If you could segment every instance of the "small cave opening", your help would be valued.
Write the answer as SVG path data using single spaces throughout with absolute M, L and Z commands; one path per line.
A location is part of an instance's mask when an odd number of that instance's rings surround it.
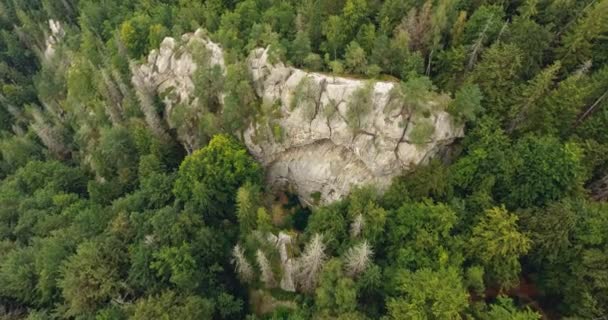
M 276 226 L 288 229 L 293 229 L 299 232 L 303 232 L 307 227 L 309 218 L 312 212 L 307 206 L 302 205 L 297 194 L 288 188 L 285 189 L 277 190 L 274 195 L 273 208 L 273 221 Z

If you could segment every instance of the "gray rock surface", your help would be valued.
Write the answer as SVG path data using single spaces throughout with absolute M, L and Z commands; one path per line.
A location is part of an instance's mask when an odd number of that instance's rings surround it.
M 140 95 L 146 92 L 154 92 L 160 96 L 165 106 L 165 125 L 173 129 L 177 129 L 179 139 L 189 153 L 201 146 L 197 136 L 190 133 L 198 129 L 193 124 L 194 128 L 189 128 L 183 123 L 175 123 L 173 115 L 180 108 L 194 109 L 198 106 L 197 99 L 194 95 L 195 86 L 192 79 L 197 67 L 193 54 L 202 54 L 196 51 L 197 47 L 206 50 L 208 54 L 208 64 L 213 65 L 218 65 L 225 71 L 225 64 L 222 50 L 216 43 L 209 41 L 205 31 L 199 29 L 194 33 L 184 34 L 179 41 L 168 36 L 162 41 L 159 50 L 152 50 L 148 57 L 147 63 L 139 64 L 133 64 L 131 68 L 133 75 L 132 82 Z M 156 123 L 159 121 L 148 121 L 150 125 L 154 127 L 164 125 Z M 200 117 L 201 110 L 194 112 L 188 109 L 188 114 L 196 114 Z M 140 103 L 145 104 L 146 97 L 140 98 Z M 219 97 L 222 102 L 224 97 Z
M 398 112 L 385 112 L 389 94 L 395 83 L 381 81 L 373 83 L 371 111 L 361 118 L 361 127 L 355 131 L 346 120 L 347 109 L 353 93 L 366 85 L 367 81 L 304 71 L 279 63 L 271 63 L 268 49 L 253 50 L 248 60 L 256 92 L 264 105 L 263 110 L 272 110 L 272 116 L 263 115 L 244 132 L 244 142 L 251 154 L 265 166 L 269 184 L 280 187 L 290 185 L 305 203 L 314 203 L 313 198 L 320 196 L 321 202 L 326 203 L 342 198 L 356 185 L 372 184 L 382 189 L 389 185 L 392 178 L 413 165 L 424 163 L 434 156 L 444 147 L 463 135 L 463 127 L 454 124 L 449 114 L 443 111 L 433 112 L 426 120 Z M 136 87 L 143 84 L 162 96 L 166 107 L 165 114 L 170 115 L 175 107 L 196 106 L 192 76 L 197 67 L 189 49 L 193 42 L 201 42 L 211 53 L 211 62 L 224 68 L 222 48 L 208 40 L 203 31 L 199 30 L 195 33 L 184 35 L 179 44 L 172 38 L 163 39 L 160 50 L 151 51 L 147 63 L 132 66 Z M 305 78 L 316 86 L 313 106 L 305 107 L 291 105 L 298 85 Z M 411 142 L 410 135 L 420 121 L 431 121 L 435 131 L 425 143 L 417 145 Z M 189 151 L 198 145 L 186 135 L 179 138 Z M 166 120 L 171 128 L 178 125 Z M 438 101 L 428 101 L 430 106 Z
M 305 202 L 312 202 L 312 194 L 320 195 L 322 202 L 329 202 L 342 198 L 355 185 L 373 184 L 382 189 L 388 186 L 392 178 L 413 165 L 425 163 L 443 147 L 453 142 L 455 138 L 463 136 L 463 127 L 454 124 L 450 115 L 443 111 L 434 112 L 430 118 L 436 130 L 425 144 L 416 145 L 411 142 L 410 135 L 419 119 L 412 117 L 407 125 L 407 115 L 386 113 L 385 108 L 389 99 L 389 93 L 395 84 L 391 82 L 373 82 L 373 104 L 370 112 L 362 118 L 360 130 L 352 130 L 346 119 L 347 108 L 354 92 L 366 85 L 367 81 L 303 71 L 283 64 L 270 62 L 268 49 L 255 49 L 248 60 L 257 93 L 266 105 L 277 104 L 279 116 L 273 119 L 275 126 L 279 125 L 283 133 L 280 139 L 257 139 L 258 132 L 265 129 L 259 124 L 253 124 L 245 134 L 245 142 L 251 153 L 266 166 L 269 182 L 274 185 L 291 185 Z M 320 88 L 312 116 L 310 110 L 292 104 L 297 85 L 306 77 Z M 333 114 L 327 109 L 337 107 Z M 427 101 L 432 104 L 437 102 Z

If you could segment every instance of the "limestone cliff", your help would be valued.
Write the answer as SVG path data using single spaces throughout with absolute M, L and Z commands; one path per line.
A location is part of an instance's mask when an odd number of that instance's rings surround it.
M 197 55 L 205 55 L 205 59 L 198 59 L 200 61 L 204 60 L 210 66 L 219 66 L 223 71 L 225 67 L 223 52 L 218 45 L 208 40 L 205 32 L 200 29 L 193 33 L 184 34 L 179 41 L 170 37 L 165 38 L 162 42 L 159 50 L 154 50 L 148 55 L 147 63 L 131 65 L 131 69 L 133 76 L 132 81 L 137 91 L 148 124 L 157 131 L 166 126 L 177 131 L 178 138 L 185 148 L 190 152 L 201 147 L 197 135 L 191 133 L 198 128 L 196 122 L 200 117 L 193 119 L 179 119 L 182 121 L 176 121 L 174 115 L 180 114 L 179 109 L 197 108 L 197 99 L 194 95 L 195 87 L 193 80 L 193 76 L 199 66 L 197 64 Z M 154 112 L 147 112 L 146 108 L 151 108 L 153 97 L 146 96 L 151 92 L 159 95 L 165 107 L 164 114 L 166 119 L 155 119 Z M 200 116 L 203 110 L 189 113 Z
M 303 201 L 312 203 L 314 198 L 319 197 L 323 203 L 343 198 L 354 185 L 373 184 L 381 189 L 390 184 L 392 178 L 413 165 L 426 162 L 444 147 L 463 135 L 463 127 L 454 123 L 450 115 L 441 108 L 429 108 L 432 112 L 421 115 L 386 107 L 392 103 L 392 89 L 398 84 L 391 82 L 372 82 L 304 71 L 287 66 L 280 62 L 272 63 L 269 58 L 269 50 L 260 48 L 253 51 L 248 60 L 256 92 L 260 99 L 263 111 L 244 133 L 244 142 L 248 149 L 266 168 L 268 181 L 271 185 L 280 186 L 291 185 Z M 204 38 L 204 32 L 198 31 L 182 40 L 186 45 L 178 46 L 175 40 L 168 38 L 163 41 L 160 51 L 151 52 L 148 63 L 134 67 L 134 83 L 144 81 L 159 94 L 163 94 L 168 115 L 177 104 L 192 104 L 194 87 L 191 77 L 197 66 L 187 44 L 196 41 L 203 43 L 212 54 L 212 60 L 223 68 L 224 64 L 220 47 Z M 355 96 L 365 89 L 369 97 L 363 112 L 357 113 L 356 126 L 349 111 L 360 97 Z M 414 141 L 412 133 L 421 122 L 431 127 L 423 141 Z M 433 107 L 446 102 L 430 99 L 423 103 Z M 183 143 L 187 138 L 181 137 Z
M 324 202 L 336 200 L 347 194 L 353 185 L 373 184 L 381 188 L 386 187 L 394 176 L 413 165 L 426 162 L 444 146 L 452 143 L 454 139 L 463 135 L 463 128 L 454 124 L 449 114 L 444 111 L 434 111 L 427 120 L 398 111 L 387 112 L 391 91 L 396 84 L 391 82 L 370 82 L 304 71 L 279 63 L 273 64 L 269 62 L 268 50 L 258 49 L 251 53 L 249 62 L 257 93 L 265 104 L 279 103 L 279 115 L 273 124 L 281 127 L 281 137 L 273 139 L 255 139 L 259 124 L 254 125 L 245 133 L 245 142 L 251 153 L 266 166 L 269 180 L 274 184 L 291 184 L 305 201 L 311 201 L 311 195 L 318 192 Z M 371 85 L 371 109 L 360 120 L 360 125 L 355 129 L 349 124 L 347 113 L 354 94 L 367 85 Z M 417 122 L 431 121 L 434 127 L 433 133 L 422 144 L 414 144 L 410 136 Z M 300 106 L 292 100 L 304 80 L 315 89 L 310 107 Z M 428 104 L 438 103 L 429 100 Z

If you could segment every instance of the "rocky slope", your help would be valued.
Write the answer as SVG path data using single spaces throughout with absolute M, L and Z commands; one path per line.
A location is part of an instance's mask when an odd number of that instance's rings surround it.
M 414 165 L 426 162 L 444 147 L 463 135 L 463 126 L 455 125 L 448 113 L 438 110 L 424 116 L 405 113 L 401 110 L 391 111 L 387 107 L 395 83 L 366 81 L 308 72 L 269 61 L 269 49 L 257 49 L 252 52 L 248 61 L 257 94 L 264 106 L 262 110 L 273 110 L 258 118 L 244 134 L 244 142 L 252 154 L 265 166 L 269 183 L 276 186 L 291 185 L 303 201 L 312 203 L 314 198 L 320 198 L 322 202 L 330 202 L 342 198 L 354 185 L 373 184 L 381 189 L 390 184 L 391 178 Z M 182 38 L 183 46 L 177 46 L 175 40 L 168 38 L 163 41 L 160 51 L 151 52 L 147 64 L 134 67 L 134 84 L 144 82 L 165 97 L 164 101 L 169 111 L 178 103 L 192 103 L 194 86 L 191 77 L 196 67 L 188 50 L 188 43 L 199 40 L 212 52 L 213 61 L 223 67 L 224 63 L 219 46 L 205 39 L 202 30 Z M 357 126 L 353 127 L 353 120 L 348 120 L 348 110 L 354 102 L 356 93 L 367 88 L 371 99 L 366 111 L 359 116 Z M 432 124 L 429 134 L 422 143 L 415 144 L 410 137 L 418 124 L 423 122 Z M 424 102 L 431 106 L 439 102 L 431 100 Z M 303 82 L 308 89 L 303 91 Z

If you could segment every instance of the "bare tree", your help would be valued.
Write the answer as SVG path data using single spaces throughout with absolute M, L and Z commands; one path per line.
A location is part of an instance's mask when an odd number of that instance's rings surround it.
M 133 64 L 131 68 L 133 74 L 132 78 L 132 82 L 134 86 L 141 110 L 144 114 L 146 122 L 152 131 L 159 137 L 168 139 L 169 137 L 164 127 L 162 120 L 156 110 L 154 98 L 155 94 L 153 89 L 146 79 L 144 74 Z
M 243 282 L 248 283 L 252 280 L 253 276 L 253 270 L 251 264 L 247 260 L 244 254 L 244 250 L 238 244 L 234 246 L 232 254 L 233 254 L 232 262 L 235 266 L 235 270 L 240 277 Z
M 105 69 L 101 69 L 100 72 L 103 81 L 100 85 L 100 90 L 107 102 L 105 105 L 105 110 L 110 120 L 114 126 L 121 124 L 123 120 L 122 117 L 122 103 L 123 97 L 121 92 L 113 80 L 110 75 Z
M 321 234 L 315 234 L 310 242 L 306 245 L 304 253 L 299 260 L 297 276 L 298 281 L 301 287 L 304 292 L 311 292 L 316 288 L 319 275 L 327 257 L 325 253 L 325 246 Z
M 266 256 L 262 251 L 258 249 L 256 255 L 258 264 L 262 273 L 261 280 L 266 286 L 268 288 L 275 287 L 276 283 L 272 269 L 269 261 Z
M 346 273 L 350 276 L 354 277 L 362 273 L 369 266 L 371 259 L 373 255 L 373 251 L 371 247 L 366 240 L 358 245 L 351 248 L 347 251 L 344 258 L 345 262 Z
M 360 235 L 365 224 L 364 218 L 362 214 L 358 214 L 353 221 L 350 226 L 350 234 L 352 238 L 356 238 Z
M 483 29 L 480 33 L 475 43 L 471 46 L 468 64 L 466 69 L 467 71 L 472 70 L 482 49 L 487 36 L 486 34 L 488 30 L 491 23 L 491 19 L 494 18 L 492 14 L 488 19 Z

